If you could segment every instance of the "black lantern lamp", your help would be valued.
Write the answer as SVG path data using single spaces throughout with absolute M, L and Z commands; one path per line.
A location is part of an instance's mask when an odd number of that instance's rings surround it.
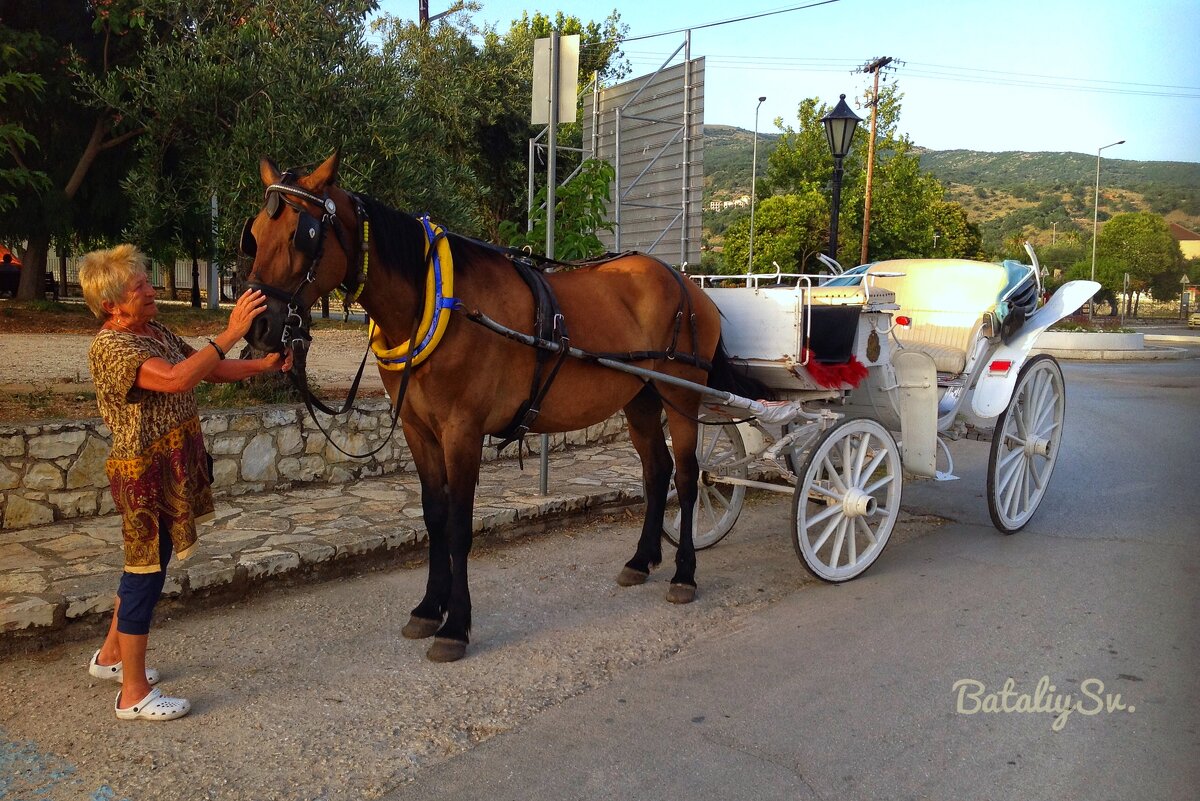
M 845 95 L 842 94 L 838 103 L 832 111 L 820 120 L 825 128 L 827 140 L 834 162 L 829 256 L 836 260 L 838 239 L 838 219 L 840 208 L 840 193 L 843 174 L 843 161 L 850 149 L 857 126 L 862 121 L 845 102 Z

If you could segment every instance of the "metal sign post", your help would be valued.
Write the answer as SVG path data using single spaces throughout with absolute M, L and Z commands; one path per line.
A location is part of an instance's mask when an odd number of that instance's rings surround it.
M 576 99 L 578 78 L 579 35 L 562 37 L 557 31 L 553 31 L 548 39 L 535 40 L 533 93 L 531 121 L 535 124 L 547 123 L 547 224 L 545 254 L 550 259 L 555 258 L 555 224 L 557 177 L 557 127 L 560 122 L 574 122 L 576 117 Z M 543 433 L 540 437 L 540 465 L 539 490 L 542 495 L 548 495 L 549 449 L 549 436 Z
M 218 246 L 218 201 L 215 191 L 211 198 L 211 231 L 210 254 L 208 282 L 208 309 L 219 309 L 220 292 L 219 281 Z

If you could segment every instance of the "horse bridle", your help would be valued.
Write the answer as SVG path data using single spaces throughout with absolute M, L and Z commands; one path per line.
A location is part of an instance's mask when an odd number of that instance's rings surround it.
M 281 345 L 286 349 L 298 342 L 311 341 L 311 336 L 305 326 L 299 299 L 304 287 L 314 282 L 323 251 L 326 229 L 330 228 L 347 258 L 348 270 L 340 286 L 346 290 L 346 308 L 357 299 L 365 286 L 369 256 L 369 225 L 364 204 L 357 195 L 347 193 L 354 201 L 360 234 L 358 243 L 362 266 L 351 280 L 349 264 L 355 261 L 345 243 L 335 201 L 326 193 L 320 196 L 290 183 L 297 176 L 288 170 L 280 176 L 279 182 L 270 184 L 265 191 L 265 209 L 270 219 L 278 219 L 285 204 L 297 212 L 299 220 L 290 245 L 308 261 L 308 267 L 303 279 L 292 293 L 255 281 L 248 282 L 248 286 L 287 304 L 287 312 L 281 334 Z M 251 230 L 255 217 L 249 217 L 243 227 L 238 248 L 244 256 L 253 258 L 257 251 L 257 243 Z M 292 200 L 288 196 L 299 198 L 322 209 L 319 219 L 310 214 L 303 205 Z

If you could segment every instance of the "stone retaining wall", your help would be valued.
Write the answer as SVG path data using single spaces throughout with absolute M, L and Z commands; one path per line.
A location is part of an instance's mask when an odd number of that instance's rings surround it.
M 359 410 L 335 420 L 320 414 L 321 424 L 331 430 L 339 446 L 352 453 L 363 453 L 384 445 L 376 455 L 361 459 L 348 457 L 337 450 L 300 406 L 270 406 L 236 410 L 209 410 L 202 413 L 202 427 L 214 464 L 214 492 L 217 496 L 285 489 L 306 482 L 345 483 L 358 478 L 414 469 L 401 429 L 387 441 L 391 420 L 386 399 L 364 400 Z M 15 529 L 115 511 L 104 467 L 112 434 L 99 419 L 74 422 L 47 422 L 0 429 L 0 529 Z M 584 430 L 550 436 L 551 450 L 617 438 L 625 431 L 621 414 Z M 484 460 L 496 458 L 495 447 L 484 449 Z M 526 441 L 536 454 L 540 443 L 536 436 Z

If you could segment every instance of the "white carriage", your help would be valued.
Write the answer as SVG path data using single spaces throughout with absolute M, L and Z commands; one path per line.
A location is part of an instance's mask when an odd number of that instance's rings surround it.
M 733 528 L 750 487 L 792 494 L 793 545 L 806 567 L 823 581 L 843 582 L 863 573 L 884 550 L 896 522 L 904 476 L 943 480 L 954 477 L 948 441 L 966 438 L 991 441 L 986 494 L 993 524 L 1009 534 L 1026 526 L 1046 492 L 1063 434 L 1065 387 L 1060 365 L 1049 355 L 1030 355 L 1038 334 L 1082 305 L 1099 287 L 1091 281 L 1068 282 L 1043 304 L 1039 264 L 1028 246 L 1032 264 L 935 259 L 896 260 L 864 265 L 834 277 L 796 275 L 694 276 L 722 311 L 725 349 L 774 392 L 779 401 L 749 405 L 705 401 L 698 447 L 701 476 L 693 533 L 697 549 L 712 547 Z M 679 511 L 666 517 L 666 537 L 677 542 Z

